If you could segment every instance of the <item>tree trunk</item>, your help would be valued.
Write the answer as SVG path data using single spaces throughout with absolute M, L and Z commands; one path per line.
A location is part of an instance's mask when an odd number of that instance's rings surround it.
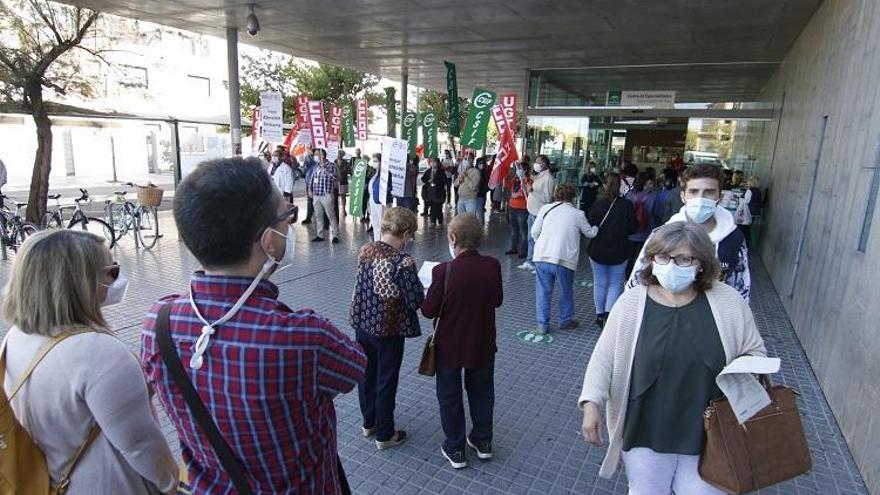
M 39 225 L 46 212 L 51 166 L 53 139 L 51 124 L 42 96 L 42 86 L 38 83 L 30 86 L 27 92 L 31 105 L 31 113 L 36 126 L 37 134 L 37 144 L 26 214 L 27 220 Z

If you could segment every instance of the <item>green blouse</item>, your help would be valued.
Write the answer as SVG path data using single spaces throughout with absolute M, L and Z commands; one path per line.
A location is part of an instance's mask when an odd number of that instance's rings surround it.
M 668 307 L 658 303 L 648 297 L 634 356 L 628 403 L 623 432 L 623 451 L 636 447 L 646 447 L 660 453 L 696 455 L 701 452 L 703 444 L 703 413 L 710 400 L 722 395 L 715 382 L 716 377 L 724 367 L 726 359 L 716 324 L 706 295 L 701 292 L 693 301 L 682 307 Z

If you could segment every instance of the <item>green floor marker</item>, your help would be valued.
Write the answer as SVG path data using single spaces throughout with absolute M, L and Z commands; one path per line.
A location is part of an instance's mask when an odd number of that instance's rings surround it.
M 537 334 L 532 331 L 521 331 L 516 334 L 519 339 L 525 341 L 523 342 L 538 344 L 548 344 L 554 342 L 554 337 L 549 334 Z

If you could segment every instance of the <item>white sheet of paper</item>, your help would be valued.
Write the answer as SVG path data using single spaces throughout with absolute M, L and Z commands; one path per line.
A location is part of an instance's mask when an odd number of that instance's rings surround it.
M 772 374 L 778 372 L 780 365 L 780 358 L 768 358 L 753 356 L 743 356 L 735 360 L 723 369 L 716 379 L 716 383 L 728 399 L 735 415 L 741 425 L 771 403 L 769 396 L 754 374 Z
M 439 264 L 439 262 L 424 261 L 420 268 L 418 274 L 419 278 L 423 285 L 425 292 L 429 288 L 432 282 L 432 271 L 435 266 Z

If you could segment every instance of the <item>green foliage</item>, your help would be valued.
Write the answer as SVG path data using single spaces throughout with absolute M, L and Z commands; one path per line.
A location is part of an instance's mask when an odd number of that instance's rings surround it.
M 441 92 L 430 90 L 426 90 L 419 94 L 418 107 L 418 112 L 425 112 L 433 111 L 437 116 L 439 133 L 447 134 L 449 141 L 451 146 L 453 137 L 448 135 L 449 131 L 449 115 L 447 105 L 447 100 L 448 96 L 445 92 Z M 462 120 L 459 125 L 463 128 L 469 109 L 469 100 L 466 98 L 459 97 L 459 102 L 460 116 Z
M 295 112 L 295 96 L 300 94 L 309 96 L 312 100 L 324 100 L 325 106 L 334 105 L 352 105 L 357 97 L 365 97 L 371 105 L 384 104 L 384 95 L 376 89 L 379 82 L 379 77 L 350 69 L 322 63 L 318 64 L 299 62 L 291 57 L 262 50 L 258 56 L 244 55 L 241 73 L 241 94 L 242 110 L 247 116 L 252 108 L 259 105 L 259 95 L 261 91 L 280 91 L 284 99 L 285 114 L 292 117 Z
M 92 96 L 94 81 L 85 75 L 95 71 L 86 70 L 83 65 L 97 60 L 104 61 L 103 56 L 108 39 L 99 28 L 100 13 L 88 9 L 40 0 L 0 0 L 0 31 L 4 40 L 0 46 L 0 98 L 7 102 L 19 102 L 30 108 L 36 98 L 42 100 L 42 90 L 47 89 L 55 95 L 79 94 L 85 96 Z M 39 88 L 40 95 L 34 94 Z M 79 55 L 87 53 L 85 57 Z

